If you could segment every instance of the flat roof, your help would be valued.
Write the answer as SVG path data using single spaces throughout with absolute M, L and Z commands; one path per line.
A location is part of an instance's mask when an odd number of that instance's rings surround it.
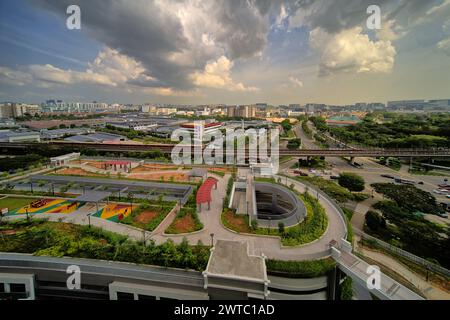
M 213 275 L 225 277 L 236 277 L 244 279 L 251 280 L 258 282 L 263 282 L 267 280 L 266 268 L 264 258 L 261 256 L 250 255 L 248 251 L 248 241 L 243 241 L 217 240 L 212 250 L 206 271 L 207 275 Z
M 87 177 L 69 176 L 47 175 L 36 175 L 29 178 L 34 181 L 44 180 L 58 182 L 66 183 L 71 182 L 75 182 L 84 183 L 82 182 L 93 183 L 99 185 L 116 185 L 125 187 L 128 186 L 136 187 L 163 188 L 185 190 L 193 187 L 189 185 L 152 182 L 138 181 L 122 179 L 98 178 Z
M 88 190 L 90 191 L 74 199 L 73 200 L 73 201 L 84 202 L 98 202 L 103 200 L 111 195 L 111 192 L 102 191 L 98 191 Z

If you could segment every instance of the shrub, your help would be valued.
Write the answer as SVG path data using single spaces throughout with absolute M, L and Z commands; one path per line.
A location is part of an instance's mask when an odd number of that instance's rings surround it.
M 365 218 L 365 222 L 368 227 L 372 230 L 375 231 L 386 228 L 386 222 L 381 215 L 374 211 L 368 211 L 366 214 Z
M 267 270 L 269 274 L 275 275 L 279 275 L 287 277 L 296 278 L 310 278 L 322 276 L 326 275 L 330 271 L 335 268 L 336 264 L 334 260 L 330 258 L 325 259 L 306 261 L 286 261 L 274 260 L 270 259 L 266 261 Z
M 283 234 L 285 231 L 285 226 L 283 222 L 279 222 L 278 225 L 278 230 L 280 234 Z
M 363 191 L 365 187 L 365 183 L 364 179 L 360 176 L 356 174 L 352 173 L 348 173 L 344 172 L 339 175 L 339 177 L 338 181 L 339 185 L 346 188 L 350 191 L 354 191 L 356 192 Z

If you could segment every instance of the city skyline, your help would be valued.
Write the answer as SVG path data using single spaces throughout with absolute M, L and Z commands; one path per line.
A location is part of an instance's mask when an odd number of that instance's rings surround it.
M 68 1 L 29 1 L 1 2 L 0 46 L 3 53 L 0 59 L 0 100 L 34 103 L 56 97 L 66 101 L 95 101 L 125 103 L 208 104 L 250 104 L 262 101 L 272 105 L 319 103 L 334 105 L 346 105 L 361 102 L 381 102 L 418 99 L 447 99 L 450 80 L 450 1 L 376 1 L 382 10 L 381 30 L 368 30 L 366 26 L 368 1 L 316 1 L 312 4 L 307 1 L 241 2 L 177 1 L 136 1 L 131 5 L 122 1 L 109 1 L 108 5 L 76 0 L 81 9 L 81 30 L 67 30 L 66 23 Z

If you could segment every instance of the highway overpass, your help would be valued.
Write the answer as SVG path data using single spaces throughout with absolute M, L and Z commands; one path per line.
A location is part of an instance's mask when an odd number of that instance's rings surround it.
M 344 149 L 303 149 L 297 150 L 279 149 L 279 156 L 308 157 L 313 156 L 336 157 L 378 157 L 382 156 L 389 157 L 450 157 L 450 149 L 445 148 L 423 149 L 380 149 L 376 148 L 358 149 L 342 148 Z M 52 142 L 34 143 L 0 143 L 0 152 L 17 149 L 27 150 L 31 150 L 40 146 L 47 146 L 54 149 L 63 148 L 79 150 L 91 150 L 107 152 L 140 152 L 159 151 L 166 154 L 170 154 L 175 145 L 165 144 L 150 144 L 98 143 L 77 143 L 57 141 Z M 245 149 L 245 155 L 248 156 L 248 149 Z M 193 155 L 196 151 L 192 148 L 191 152 Z M 225 156 L 228 153 L 224 150 L 222 150 Z M 244 152 L 241 148 L 239 151 Z M 238 149 L 233 152 L 237 153 Z

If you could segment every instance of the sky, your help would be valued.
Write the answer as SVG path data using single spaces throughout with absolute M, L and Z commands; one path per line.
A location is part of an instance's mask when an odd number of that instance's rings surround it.
M 1 0 L 0 5 L 0 101 L 39 103 L 49 99 L 86 102 L 97 101 L 113 103 L 234 104 L 267 103 L 271 104 L 318 103 L 341 105 L 363 102 L 380 102 L 409 99 L 450 99 L 450 0 L 185 0 Z M 78 5 L 81 13 L 81 29 L 69 30 L 66 25 L 68 5 Z M 366 9 L 371 5 L 380 6 L 380 29 L 368 28 L 367 21 L 373 17 Z

